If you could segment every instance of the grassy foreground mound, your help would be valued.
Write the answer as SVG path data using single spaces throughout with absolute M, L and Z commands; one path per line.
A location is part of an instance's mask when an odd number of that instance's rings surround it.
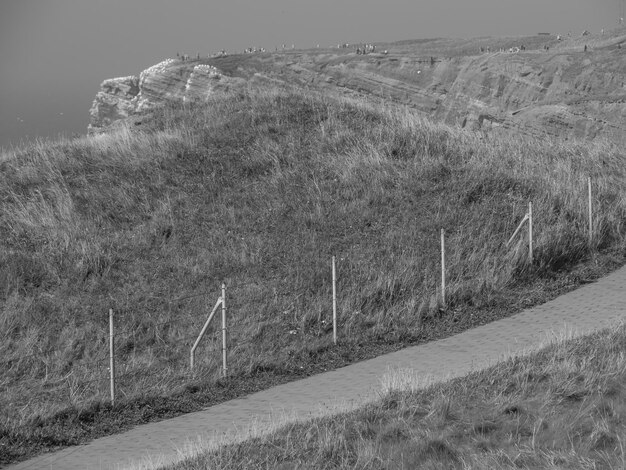
M 34 145 L 0 157 L 0 461 L 12 461 L 43 449 L 69 445 L 141 422 L 191 410 L 273 384 L 408 344 L 440 337 L 503 316 L 603 272 L 623 260 L 626 246 L 626 161 L 615 146 L 488 136 L 430 123 L 407 110 L 313 95 L 281 93 L 255 93 L 213 100 L 208 106 L 173 106 L 159 111 L 145 130 L 123 128 L 109 135 Z M 218 294 L 221 282 L 226 282 L 230 347 L 230 379 L 219 380 L 218 324 L 213 326 L 198 352 L 195 372 L 188 371 L 189 350 Z M 117 338 L 118 405 L 113 410 L 108 403 L 108 310 L 115 311 Z M 529 200 L 534 204 L 535 258 L 531 266 L 522 236 L 509 246 L 504 245 L 524 215 Z M 338 347 L 331 345 L 331 255 L 338 259 Z M 446 308 L 439 302 L 439 229 L 446 229 L 448 290 Z M 591 175 L 594 189 L 594 239 L 588 243 L 586 180 Z
M 283 426 L 267 435 L 198 455 L 166 468 L 170 470 L 231 469 L 425 469 L 622 469 L 626 464 L 624 442 L 626 438 L 626 327 L 621 326 L 592 335 L 553 344 L 530 356 L 510 359 L 488 369 L 421 390 L 411 390 L 411 379 L 404 380 L 406 389 L 389 389 L 380 401 L 351 412 Z M 420 387 L 419 381 L 413 381 L 413 387 Z

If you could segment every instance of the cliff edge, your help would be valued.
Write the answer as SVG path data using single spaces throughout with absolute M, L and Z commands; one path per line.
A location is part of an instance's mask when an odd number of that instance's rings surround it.
M 511 131 L 527 135 L 549 135 L 590 139 L 600 138 L 626 144 L 626 29 L 622 28 L 605 34 L 566 38 L 555 35 L 543 35 L 511 38 L 439 39 L 408 41 L 379 45 L 369 53 L 357 53 L 358 45 L 250 54 L 232 54 L 190 61 L 168 59 L 142 72 L 139 78 L 126 77 L 104 81 L 91 109 L 90 131 L 103 129 L 119 120 L 144 115 L 146 111 L 167 100 L 201 101 L 217 93 L 227 93 L 252 84 L 271 87 L 282 86 L 359 96 L 374 96 L 383 100 L 412 107 L 439 121 L 486 132 Z
M 90 110 L 91 119 L 88 132 L 96 132 L 104 130 L 119 121 L 134 117 L 141 117 L 160 104 L 169 101 L 202 101 L 215 94 L 230 92 L 244 84 L 244 80 L 225 76 L 215 67 L 208 64 L 179 60 L 167 59 L 141 72 L 140 77 L 132 76 L 108 79 L 102 83 Z

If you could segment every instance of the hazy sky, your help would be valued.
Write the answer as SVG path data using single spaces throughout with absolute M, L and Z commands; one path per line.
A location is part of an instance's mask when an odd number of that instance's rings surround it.
M 434 37 L 470 37 L 492 35 L 525 35 L 540 32 L 580 33 L 584 29 L 596 32 L 617 26 L 624 0 L 264 0 L 0 0 L 0 147 L 28 136 L 85 133 L 89 119 L 89 108 L 101 82 L 107 78 L 137 74 L 147 67 L 179 52 L 204 55 L 223 49 L 232 51 L 251 46 L 265 47 L 269 50 L 283 43 L 303 48 L 347 42 L 372 42 Z

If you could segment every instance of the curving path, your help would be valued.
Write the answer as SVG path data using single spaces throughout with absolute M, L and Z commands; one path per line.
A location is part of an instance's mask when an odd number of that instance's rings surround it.
M 499 320 L 445 339 L 409 348 L 305 379 L 279 386 L 199 411 L 168 420 L 139 426 L 127 432 L 95 440 L 88 444 L 37 457 L 6 468 L 13 469 L 59 470 L 88 469 L 116 469 L 148 457 L 153 461 L 165 463 L 177 460 L 178 450 L 187 447 L 201 436 L 206 438 L 217 437 L 236 431 L 243 434 L 255 420 L 254 428 L 261 428 L 285 417 L 320 415 L 335 406 L 347 407 L 376 398 L 381 388 L 381 378 L 394 368 L 412 369 L 414 374 L 436 380 L 459 376 L 483 367 L 512 354 L 518 354 L 535 349 L 552 336 L 566 331 L 571 337 L 612 326 L 626 317 L 626 266 L 619 270 L 596 282 L 589 284 L 542 305 L 526 310 L 506 319 Z

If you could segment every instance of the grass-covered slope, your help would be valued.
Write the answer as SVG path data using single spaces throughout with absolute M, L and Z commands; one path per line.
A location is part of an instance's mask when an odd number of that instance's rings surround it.
M 6 462 L 37 447 L 66 445 L 159 415 L 185 411 L 199 405 L 185 395 L 215 381 L 221 364 L 215 335 L 203 341 L 193 376 L 188 371 L 189 350 L 224 282 L 227 286 L 231 380 L 203 398 L 205 404 L 219 396 L 225 397 L 412 342 L 424 341 L 500 317 L 581 280 L 559 274 L 595 257 L 589 272 L 597 274 L 624 255 L 626 207 L 624 157 L 610 145 L 490 137 L 432 124 L 406 110 L 311 95 L 265 93 L 218 99 L 203 107 L 169 107 L 156 114 L 149 132 L 126 128 L 109 135 L 34 145 L 0 158 L 0 438 Z M 108 311 L 115 310 L 119 407 L 135 403 L 111 421 L 106 420 L 108 393 Z M 531 200 L 534 206 L 535 260 L 529 266 L 523 237 L 505 246 Z M 331 255 L 338 259 L 338 347 L 331 346 Z M 448 289 L 446 309 L 439 303 L 439 229 L 446 229 Z M 586 176 L 594 179 L 594 242 L 587 243 Z M 169 401 L 160 397 L 177 392 L 188 398 Z
M 556 343 L 528 357 L 510 359 L 488 369 L 422 390 L 411 391 L 411 378 L 403 387 L 389 390 L 380 401 L 351 412 L 283 426 L 266 435 L 189 457 L 180 463 L 168 466 L 168 470 L 235 469 L 453 469 L 465 470 L 544 469 L 620 469 L 626 465 L 624 442 L 626 438 L 626 364 L 625 360 L 626 330 L 623 326 L 573 340 Z

